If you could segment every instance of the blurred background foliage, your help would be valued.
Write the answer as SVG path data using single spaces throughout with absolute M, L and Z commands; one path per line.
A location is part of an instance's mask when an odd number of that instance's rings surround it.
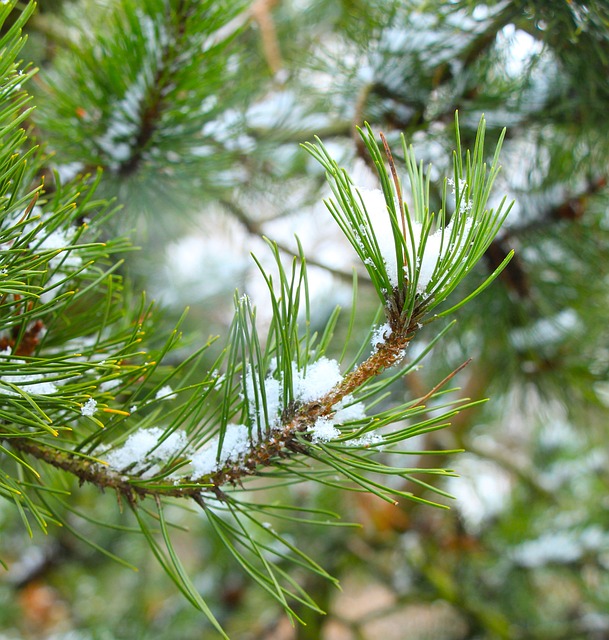
M 399 0 L 59 0 L 43 1 L 29 24 L 25 59 L 41 69 L 31 85 L 37 109 L 29 126 L 48 153 L 46 186 L 104 168 L 99 192 L 122 206 L 105 231 L 109 238 L 128 232 L 142 250 L 125 255 L 124 275 L 160 302 L 169 328 L 189 305 L 186 323 L 194 348 L 211 334 L 224 333 L 232 315 L 232 291 L 237 287 L 262 300 L 263 286 L 249 252 L 264 258 L 262 235 L 276 239 L 289 258 L 299 236 L 308 259 L 315 321 L 322 327 L 335 304 L 349 305 L 354 256 L 320 202 L 328 194 L 322 171 L 298 145 L 318 135 L 362 186 L 376 186 L 354 128 L 365 121 L 395 142 L 402 131 L 421 157 L 432 163 L 439 203 L 442 175 L 450 169 L 454 112 L 459 109 L 464 146 L 471 146 L 481 112 L 486 116 L 490 139 L 508 129 L 495 196 L 517 200 L 506 225 L 479 268 L 491 272 L 513 247 L 517 253 L 498 282 L 459 311 L 459 321 L 403 385 L 404 398 L 420 396 L 468 357 L 475 358 L 458 379 L 463 397 L 491 397 L 492 401 L 458 416 L 451 428 L 422 437 L 412 446 L 439 451 L 420 459 L 421 465 L 452 467 L 460 474 L 444 487 L 455 495 L 450 512 L 406 503 L 396 508 L 364 495 L 345 495 L 342 511 L 362 528 L 292 529 L 293 540 L 342 581 L 343 591 L 307 576 L 307 588 L 329 615 L 307 617 L 308 626 L 297 628 L 217 550 L 202 518 L 183 510 L 172 514 L 173 521 L 189 528 L 179 545 L 199 587 L 232 638 L 355 640 L 609 639 L 609 527 L 607 421 L 609 397 L 608 274 L 609 6 L 602 0 L 505 0 L 498 2 Z M 91 539 L 140 567 L 138 574 L 118 566 L 61 530 L 26 541 L 13 514 L 0 504 L 0 548 L 12 571 L 0 577 L 0 639 L 17 638 L 202 638 L 201 617 L 169 585 L 139 539 L 88 523 Z M 375 295 L 361 275 L 356 332 L 365 335 L 376 311 Z M 336 499 L 336 494 L 299 487 L 301 503 L 321 506 Z M 119 521 L 113 497 L 83 490 L 79 504 L 108 502 L 108 519 Z M 447 457 L 441 449 L 465 450 Z

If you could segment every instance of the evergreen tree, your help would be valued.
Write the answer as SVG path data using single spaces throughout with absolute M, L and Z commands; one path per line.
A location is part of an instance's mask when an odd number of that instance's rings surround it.
M 23 6 L 13 0 L 0 4 L 1 38 L 0 264 L 2 324 L 0 360 L 1 555 L 9 572 L 0 586 L 0 625 L 38 638 L 78 628 L 88 637 L 331 637 L 333 632 L 368 638 L 601 638 L 607 631 L 605 420 L 607 397 L 606 313 L 606 177 L 609 11 L 603 2 L 346 1 L 76 0 Z M 337 576 L 364 604 L 350 612 L 335 588 Z M 152 580 L 165 573 L 184 598 Z M 367 609 L 379 593 L 387 606 Z

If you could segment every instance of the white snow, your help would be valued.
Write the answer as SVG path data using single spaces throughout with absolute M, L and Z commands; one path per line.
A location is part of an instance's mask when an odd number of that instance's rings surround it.
M 10 383 L 16 386 L 26 394 L 35 395 L 48 395 L 57 392 L 57 386 L 55 382 L 46 380 L 49 376 L 42 373 L 37 373 L 33 374 L 27 374 L 5 375 L 0 378 L 0 383 Z M 0 384 L 0 394 L 11 396 L 20 396 L 18 392 L 7 386 Z M 17 364 L 27 366 L 25 362 L 21 360 L 14 360 L 12 364 Z M 5 351 L 3 354 L 9 355 Z
M 347 442 L 348 446 L 359 447 L 368 447 L 372 445 L 379 444 L 383 442 L 382 436 L 378 434 L 373 432 L 369 432 L 359 438 L 351 440 Z
M 161 428 L 151 428 L 149 429 L 141 429 L 129 436 L 125 443 L 121 448 L 108 452 L 105 456 L 105 460 L 111 468 L 119 471 L 134 464 L 134 472 L 151 460 L 160 461 L 166 461 L 186 448 L 187 442 L 186 434 L 182 432 L 171 433 L 162 443 L 156 446 L 164 432 Z
M 417 290 L 426 294 L 439 261 L 449 254 L 456 255 L 464 249 L 471 231 L 471 220 L 468 219 L 456 243 L 450 244 L 451 226 L 450 222 L 445 228 L 429 234 L 422 252 L 420 248 L 423 225 L 415 220 L 410 221 L 413 237 L 408 232 L 405 241 L 406 250 L 418 273 Z M 387 205 L 383 193 L 380 189 L 371 189 L 357 188 L 356 191 L 359 195 L 370 220 L 371 226 L 386 267 L 388 277 L 393 288 L 398 286 L 398 268 L 393 230 Z M 465 215 L 471 207 L 471 202 L 460 197 L 459 214 Z M 369 230 L 365 228 L 353 229 L 362 244 L 369 234 Z M 407 267 L 403 265 L 404 271 L 408 277 Z M 467 186 L 463 183 L 459 185 L 463 189 Z M 456 215 L 453 219 L 457 219 L 460 215 Z
M 524 31 L 516 28 L 513 24 L 508 24 L 498 33 L 497 42 L 499 49 L 503 51 L 505 55 L 505 70 L 508 76 L 515 78 L 520 77 L 531 63 L 534 57 L 538 56 L 542 51 L 543 45 L 540 41 Z
M 165 385 L 156 392 L 155 396 L 155 400 L 164 399 L 168 400 L 173 399 L 177 396 L 176 395 L 170 385 Z
M 130 467 L 134 473 L 151 462 L 155 462 L 154 470 L 158 469 L 158 463 L 167 460 L 181 451 L 192 457 L 189 474 L 194 478 L 200 478 L 215 472 L 229 464 L 240 466 L 246 457 L 259 442 L 258 429 L 252 425 L 251 434 L 245 424 L 227 424 L 220 451 L 220 435 L 213 437 L 200 450 L 189 455 L 185 433 L 173 433 L 155 448 L 163 433 L 161 428 L 141 429 L 130 436 L 122 447 L 106 454 L 105 459 L 113 469 L 120 470 Z M 251 425 L 259 424 L 271 439 L 281 426 L 283 381 L 276 377 L 275 365 L 271 362 L 270 373 L 262 380 L 256 375 L 251 364 L 246 371 L 244 387 L 249 406 Z M 297 369 L 296 362 L 293 366 L 294 400 L 305 403 L 312 402 L 323 397 L 342 381 L 338 361 L 325 357 L 321 357 L 308 366 L 306 371 Z M 318 418 L 309 432 L 313 443 L 327 442 L 342 435 L 337 425 L 366 418 L 363 403 L 355 401 L 351 395 L 347 395 L 333 407 L 335 414 Z M 349 444 L 363 446 L 378 442 L 379 436 L 369 434 Z M 157 397 L 168 398 L 173 394 L 171 387 L 167 385 L 157 392 Z M 81 410 L 84 415 L 92 415 L 96 408 L 92 399 Z M 266 416 L 262 408 L 264 404 L 267 408 Z
M 219 437 L 215 437 L 207 443 L 203 449 L 195 453 L 191 459 L 191 475 L 196 478 L 215 472 L 230 462 L 238 466 L 257 442 L 257 429 L 253 429 L 251 438 L 244 424 L 228 424 L 220 452 L 218 455 Z M 271 362 L 271 371 L 262 382 L 254 373 L 253 368 L 249 366 L 245 375 L 245 393 L 248 401 L 251 424 L 259 424 L 263 431 L 270 432 L 270 438 L 281 425 L 283 381 L 275 377 L 275 368 Z M 293 362 L 293 380 L 294 400 L 305 403 L 312 402 L 323 397 L 342 381 L 338 361 L 323 356 L 303 370 L 299 370 Z M 336 425 L 365 418 L 364 403 L 354 402 L 354 398 L 348 395 L 335 405 L 335 412 L 332 416 L 320 417 L 310 429 L 312 443 L 327 442 L 341 435 Z M 266 417 L 262 408 L 266 404 Z
M 250 409 L 249 415 L 253 424 L 260 424 L 264 430 L 271 430 L 279 426 L 281 412 L 283 408 L 283 381 L 274 376 L 272 371 L 262 382 L 253 372 L 252 367 L 248 366 L 245 378 L 245 391 Z M 335 360 L 322 356 L 316 361 L 308 365 L 306 370 L 297 368 L 296 363 L 292 365 L 292 376 L 294 399 L 299 402 L 306 403 L 315 401 L 330 392 L 332 388 L 342 381 L 339 363 Z M 263 409 L 266 405 L 266 416 Z
M 192 474 L 195 479 L 212 473 L 226 465 L 230 461 L 237 463 L 249 452 L 251 446 L 247 426 L 242 424 L 228 424 L 225 432 L 221 450 L 218 456 L 219 437 L 217 436 L 207 443 L 204 449 L 197 452 L 191 459 Z
M 295 399 L 304 402 L 310 402 L 320 398 L 327 394 L 331 389 L 342 381 L 339 365 L 337 361 L 323 356 L 316 361 L 308 365 L 305 371 L 299 371 L 295 370 L 293 375 Z
M 389 323 L 385 323 L 381 325 L 374 330 L 371 339 L 371 344 L 375 352 L 379 344 L 381 345 L 385 343 L 386 339 L 390 337 L 392 333 L 392 329 Z
M 349 422 L 360 420 L 366 417 L 364 404 L 360 402 L 354 403 L 352 395 L 347 395 L 332 408 L 336 410 L 333 415 L 318 418 L 313 426 L 308 431 L 311 435 L 311 440 L 314 443 L 327 442 L 334 440 L 342 435 L 337 426 Z M 348 446 L 362 446 L 371 444 L 375 442 L 379 442 L 383 439 L 372 432 L 363 437 L 347 442 Z
M 336 424 L 341 424 L 362 419 L 366 417 L 364 404 L 360 402 L 354 403 L 352 395 L 347 395 L 333 407 L 336 411 L 333 418 Z
M 81 415 L 86 416 L 92 417 L 95 413 L 97 408 L 97 403 L 95 399 L 91 398 L 81 407 Z
M 281 401 L 282 387 L 281 381 L 269 375 L 263 380 L 264 392 L 264 396 L 261 388 L 261 382 L 257 375 L 255 379 L 253 370 L 250 364 L 247 369 L 245 377 L 245 389 L 247 398 L 249 405 L 249 416 L 252 424 L 260 424 L 263 430 L 272 429 L 278 426 L 282 405 Z M 266 406 L 266 415 L 263 407 Z
M 308 430 L 311 434 L 311 440 L 313 443 L 328 442 L 340 436 L 340 431 L 334 426 L 334 422 L 329 418 L 325 417 L 321 417 L 316 420 L 315 424 Z

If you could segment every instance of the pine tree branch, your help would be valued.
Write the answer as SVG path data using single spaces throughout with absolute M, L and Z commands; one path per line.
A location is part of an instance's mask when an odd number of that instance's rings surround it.
M 10 438 L 9 443 L 12 448 L 69 473 L 78 478 L 81 483 L 90 483 L 103 490 L 110 489 L 133 504 L 139 499 L 151 496 L 190 498 L 200 503 L 208 491 L 221 501 L 224 495 L 222 489 L 225 484 L 240 485 L 248 477 L 258 475 L 261 468 L 272 466 L 276 461 L 291 457 L 295 454 L 308 454 L 307 442 L 311 437 L 308 432 L 318 419 L 335 413 L 334 406 L 368 381 L 401 360 L 408 342 L 412 339 L 416 325 L 414 320 L 408 330 L 394 333 L 367 359 L 363 362 L 336 387 L 318 400 L 297 406 L 284 418 L 280 427 L 272 431 L 267 440 L 252 445 L 250 452 L 241 459 L 238 464 L 228 464 L 213 474 L 195 479 L 187 478 L 181 483 L 160 483 L 154 480 L 144 480 L 139 477 L 117 472 L 105 466 L 102 462 L 73 453 L 27 438 Z
M 135 137 L 135 141 L 131 149 L 131 154 L 119 166 L 117 172 L 121 177 L 128 177 L 136 172 L 140 166 L 147 146 L 159 127 L 161 116 L 166 105 L 163 96 L 172 81 L 171 70 L 180 53 L 180 44 L 185 34 L 185 24 L 189 15 L 193 13 L 193 4 L 187 0 L 183 0 L 178 5 L 174 16 L 168 7 L 167 12 L 167 23 L 175 25 L 175 31 L 170 36 L 162 51 L 158 68 L 145 101 L 146 106 L 141 113 L 139 130 Z M 174 20 L 169 19 L 173 16 Z

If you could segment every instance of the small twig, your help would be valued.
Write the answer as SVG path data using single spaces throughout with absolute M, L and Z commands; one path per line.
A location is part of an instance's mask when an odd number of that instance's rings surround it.
M 473 358 L 469 358 L 455 369 L 449 374 L 439 383 L 432 388 L 428 393 L 417 401 L 412 407 L 413 408 L 422 405 L 440 389 L 456 375 L 467 366 L 469 365 Z
M 258 25 L 260 29 L 263 50 L 266 61 L 272 73 L 275 75 L 283 68 L 283 63 L 278 39 L 274 23 L 271 14 L 271 9 L 277 4 L 278 0 L 256 0 L 251 6 L 250 11 L 252 18 Z
M 388 159 L 388 163 L 390 168 L 396 191 L 398 202 L 404 238 L 408 237 L 407 232 L 405 213 L 400 185 L 394 160 L 389 146 L 385 136 L 381 131 L 380 133 L 380 137 L 383 143 L 384 149 Z

